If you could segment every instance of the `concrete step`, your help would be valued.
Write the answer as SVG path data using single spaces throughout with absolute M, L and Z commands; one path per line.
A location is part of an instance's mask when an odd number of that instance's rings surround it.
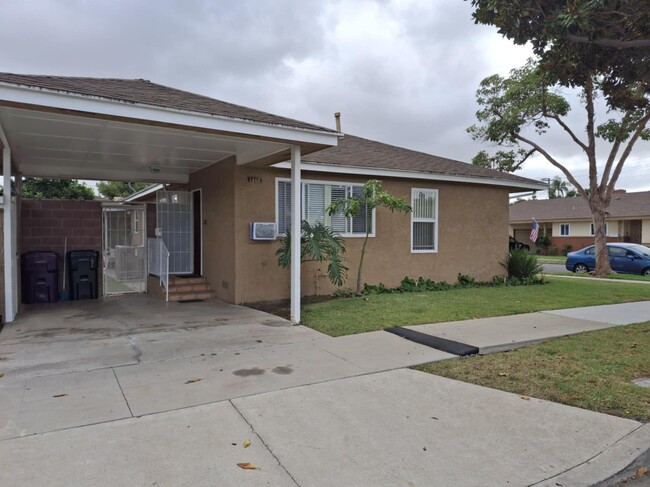
M 204 277 L 190 277 L 186 278 L 178 277 L 169 277 L 170 287 L 173 285 L 183 285 L 198 284 L 202 284 L 207 283 L 207 279 Z
M 175 293 L 173 294 L 180 293 L 195 292 L 210 291 L 210 287 L 208 283 L 194 284 L 175 284 L 170 283 L 169 292 L 170 294 Z
M 183 293 L 169 294 L 169 302 L 175 301 L 174 302 L 180 301 L 201 299 L 202 300 L 214 299 L 216 297 L 216 293 L 213 291 L 203 291 L 201 292 L 191 292 Z

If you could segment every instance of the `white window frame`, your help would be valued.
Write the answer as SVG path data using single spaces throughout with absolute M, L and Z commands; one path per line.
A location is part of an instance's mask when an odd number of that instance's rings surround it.
M 411 188 L 411 205 L 413 205 L 414 198 L 417 193 L 422 192 L 432 194 L 434 197 L 435 204 L 434 211 L 434 218 L 425 218 L 415 217 L 413 212 L 411 212 L 410 235 L 411 233 L 410 242 L 410 247 L 411 253 L 438 253 L 438 223 L 439 193 L 438 189 L 424 188 Z M 434 225 L 434 249 L 414 249 L 414 236 L 413 232 L 414 224 L 418 222 L 433 223 Z
M 560 223 L 559 225 L 560 235 L 558 236 L 565 237 L 570 236 L 571 234 L 571 225 L 568 223 Z M 562 231 L 564 226 L 566 226 L 566 230 L 567 230 L 566 234 Z
M 595 236 L 595 228 L 594 223 L 591 223 L 590 226 L 590 234 L 591 236 Z M 606 222 L 605 225 L 605 236 L 609 236 L 608 226 L 608 222 Z
M 318 184 L 336 186 L 363 187 L 364 183 L 354 183 L 342 181 L 320 180 L 302 179 L 301 194 L 301 220 L 305 220 L 304 195 L 304 188 L 305 184 Z M 276 228 L 279 229 L 279 224 L 280 218 L 278 200 L 279 182 L 286 182 L 291 183 L 291 178 L 275 178 L 275 194 L 274 198 L 275 210 L 275 218 Z M 376 209 L 372 208 L 371 231 L 368 236 L 374 239 L 376 232 Z M 347 238 L 365 238 L 365 233 L 337 232 L 340 236 Z M 283 236 L 283 234 L 278 231 L 278 236 Z

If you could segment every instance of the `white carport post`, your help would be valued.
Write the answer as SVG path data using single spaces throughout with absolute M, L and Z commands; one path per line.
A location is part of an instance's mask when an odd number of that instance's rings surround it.
M 1 126 L 0 129 L 0 135 L 3 145 L 2 163 L 3 171 L 3 210 L 4 214 L 3 219 L 4 255 L 4 276 L 5 300 L 4 321 L 8 323 L 14 320 L 16 313 L 15 299 L 17 291 L 17 283 L 14 278 L 15 274 L 15 250 L 13 230 L 13 213 L 11 193 L 11 151 L 6 136 Z
M 291 228 L 292 235 L 291 244 L 291 310 L 290 314 L 291 322 L 296 325 L 300 324 L 301 300 L 301 224 L 302 220 L 301 203 L 301 155 L 300 146 L 291 146 L 291 177 L 292 199 Z

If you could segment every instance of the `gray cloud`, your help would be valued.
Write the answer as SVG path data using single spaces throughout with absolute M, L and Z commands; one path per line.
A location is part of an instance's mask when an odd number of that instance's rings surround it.
M 4 71 L 40 74 L 141 78 L 322 125 L 333 126 L 333 112 L 342 111 L 344 131 L 390 143 L 467 161 L 482 147 L 471 140 L 464 130 L 474 122 L 476 88 L 481 79 L 495 72 L 504 73 L 522 63 L 528 54 L 527 48 L 515 48 L 489 27 L 473 25 L 470 3 L 456 0 L 360 1 L 332 0 L 140 0 L 26 0 L 3 4 L 3 28 L 0 32 L 0 69 Z M 631 189 L 650 189 L 650 180 L 643 178 L 650 163 L 650 144 L 640 144 L 620 184 Z M 556 130 L 547 137 L 546 146 L 579 173 L 586 168 L 577 146 Z M 520 174 L 536 178 L 551 177 L 560 172 L 548 165 L 533 161 Z M 569 119 L 576 128 L 585 126 L 577 108 Z

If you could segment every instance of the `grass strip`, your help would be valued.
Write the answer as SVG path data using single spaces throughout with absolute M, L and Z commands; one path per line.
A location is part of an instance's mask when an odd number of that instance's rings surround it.
M 339 336 L 379 330 L 388 327 L 452 321 L 518 314 L 546 310 L 650 300 L 650 287 L 629 283 L 615 283 L 582 279 L 549 278 L 549 283 L 541 285 L 506 287 L 461 288 L 444 291 L 371 295 L 360 297 L 331 299 L 323 302 L 306 305 L 302 314 L 302 324 L 332 336 Z
M 547 341 L 545 343 L 508 352 L 479 356 L 467 357 L 424 365 L 415 368 L 429 373 L 518 394 L 547 400 L 644 422 L 650 422 L 650 389 L 630 383 L 635 378 L 650 377 L 650 361 L 647 354 L 650 349 L 650 321 L 640 324 L 616 327 Z

